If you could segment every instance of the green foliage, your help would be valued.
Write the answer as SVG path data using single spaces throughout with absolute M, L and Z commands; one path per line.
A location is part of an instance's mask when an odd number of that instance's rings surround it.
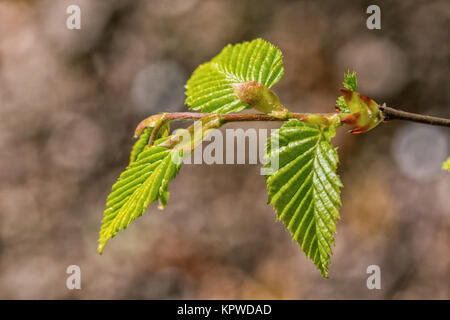
M 161 210 L 165 207 L 169 198 L 168 185 L 180 169 L 182 157 L 188 153 L 205 138 L 210 129 L 218 128 L 228 121 L 221 114 L 240 111 L 251 107 L 280 120 L 288 120 L 282 127 L 273 133 L 267 146 L 266 157 L 268 161 L 265 166 L 274 169 L 266 179 L 269 203 L 273 205 L 278 219 L 282 221 L 308 258 L 314 262 L 323 277 L 328 277 L 328 269 L 335 240 L 334 236 L 341 203 L 340 190 L 343 186 L 337 173 L 338 155 L 331 142 L 337 127 L 345 124 L 353 126 L 352 133 L 361 133 L 372 129 L 382 121 L 382 115 L 378 104 L 370 98 L 358 93 L 356 73 L 348 71 L 344 76 L 342 95 L 336 100 L 336 106 L 340 113 L 299 115 L 289 120 L 294 115 L 284 108 L 279 99 L 269 88 L 279 81 L 283 74 L 283 60 L 281 52 L 277 47 L 261 39 L 225 47 L 222 52 L 210 61 L 198 67 L 186 84 L 186 102 L 191 109 L 213 114 L 201 117 L 202 132 L 196 132 L 194 125 L 183 131 L 191 137 L 190 141 L 183 141 L 181 133 L 166 137 L 170 129 L 170 121 L 165 114 L 153 115 L 142 121 L 136 128 L 135 135 L 141 134 L 131 152 L 129 165 L 113 186 L 107 201 L 100 232 L 98 251 L 101 252 L 108 241 L 146 211 L 149 204 L 159 200 Z M 441 167 L 450 172 L 450 156 Z
M 102 226 L 100 232 L 98 251 L 101 253 L 105 245 L 109 239 L 115 236 L 117 232 L 125 228 L 134 220 L 143 214 L 150 203 L 160 200 L 160 209 L 164 208 L 167 203 L 169 194 L 167 189 L 169 181 L 175 177 L 181 167 L 181 162 L 172 161 L 176 155 L 182 157 L 182 151 L 157 146 L 158 143 L 168 138 L 163 138 L 158 141 L 152 147 L 146 146 L 142 147 L 148 140 L 151 129 L 146 129 L 133 148 L 130 164 L 120 176 L 117 182 L 113 185 L 112 190 L 107 199 L 106 208 L 103 215 Z
M 341 113 L 295 115 L 284 108 L 279 99 L 269 88 L 279 81 L 284 72 L 282 52 L 275 46 L 261 39 L 227 46 L 212 60 L 199 66 L 186 84 L 186 104 L 192 109 L 212 114 L 199 117 L 204 130 L 196 133 L 195 125 L 182 132 L 190 135 L 191 141 L 181 141 L 182 133 L 166 137 L 169 132 L 169 122 L 177 118 L 161 114 L 148 117 L 137 126 L 135 136 L 141 134 L 130 155 L 130 163 L 114 185 L 107 201 L 100 233 L 98 250 L 100 254 L 108 241 L 144 213 L 150 203 L 159 200 L 161 209 L 165 207 L 169 198 L 168 184 L 180 170 L 182 156 L 188 153 L 205 138 L 210 129 L 218 128 L 228 121 L 222 114 L 240 111 L 252 107 L 257 110 L 280 120 L 287 120 L 282 127 L 274 132 L 267 146 L 266 158 L 268 162 L 265 166 L 271 168 L 278 161 L 278 166 L 266 179 L 269 203 L 273 205 L 278 219 L 282 221 L 308 258 L 314 262 L 323 277 L 327 276 L 341 203 L 340 190 L 343 186 L 337 173 L 338 155 L 331 142 L 337 128 L 343 124 L 352 125 L 354 133 L 366 132 L 381 123 L 382 117 L 378 104 L 370 98 L 358 93 L 356 73 L 348 71 L 344 77 L 342 94 L 335 103 Z M 443 168 L 450 171 L 450 158 L 444 163 Z M 188 113 L 179 118 L 197 118 Z
M 339 217 L 340 195 L 341 182 L 336 173 L 337 154 L 330 141 L 335 132 L 336 122 L 322 116 L 311 115 L 304 118 L 305 123 L 295 119 L 290 120 L 273 134 L 279 139 L 280 145 L 268 145 L 268 158 L 279 156 L 280 166 L 278 170 L 267 178 L 269 201 L 275 208 L 278 218 L 282 220 L 287 228 L 309 258 L 313 260 L 323 276 L 326 277 L 336 228 L 336 221 Z M 282 77 L 284 71 L 281 51 L 273 45 L 261 39 L 227 46 L 212 61 L 199 66 L 186 85 L 186 103 L 194 110 L 218 114 L 241 111 L 252 106 L 256 109 L 285 119 L 289 113 L 281 104 L 277 96 L 268 89 Z M 136 129 L 136 135 L 141 134 L 130 155 L 130 163 L 114 185 L 107 201 L 101 228 L 98 249 L 101 254 L 106 243 L 119 232 L 144 213 L 150 203 L 159 200 L 161 209 L 167 204 L 169 194 L 167 189 L 169 181 L 175 177 L 181 166 L 181 162 L 173 162 L 174 156 L 182 157 L 185 151 L 192 147 L 192 140 L 189 145 L 179 141 L 172 136 L 163 138 L 169 131 L 168 122 L 163 122 L 164 114 L 151 116 L 140 123 Z M 208 128 L 218 128 L 224 123 L 220 118 L 203 118 L 202 123 Z M 347 72 L 344 83 L 345 88 L 356 90 L 356 75 Z M 149 146 L 153 130 L 159 130 L 155 136 L 158 140 Z M 203 139 L 190 132 L 194 142 Z M 183 151 L 178 148 L 181 144 L 187 149 Z
M 282 220 L 286 228 L 300 245 L 305 254 L 313 261 L 320 271 L 323 277 L 327 277 L 334 236 L 336 229 L 336 221 L 339 217 L 340 197 L 340 188 L 343 186 L 336 172 L 338 160 L 337 152 L 331 143 L 331 138 L 336 134 L 333 126 L 326 127 L 304 123 L 292 118 L 280 128 L 273 133 L 275 140 L 278 139 L 278 145 L 268 143 L 266 156 L 269 160 L 266 166 L 271 166 L 274 157 L 278 157 L 279 169 L 271 175 L 266 178 L 268 193 L 268 202 L 274 206 L 278 219 Z
M 229 45 L 223 49 L 221 53 L 214 58 L 210 62 L 202 64 L 196 69 L 186 85 L 186 99 L 185 103 L 193 110 L 199 110 L 204 112 L 225 114 L 223 113 L 237 112 L 249 108 L 249 105 L 241 101 L 234 91 L 232 84 L 254 81 L 269 88 L 274 84 L 279 81 L 284 72 L 282 55 L 280 50 L 276 47 L 268 42 L 261 39 L 257 39 L 250 42 L 245 42 L 241 44 Z
M 351 74 L 349 70 L 348 70 L 346 74 L 344 74 L 344 80 L 343 84 L 344 88 L 345 88 L 352 91 L 357 91 L 357 81 L 356 72 L 352 72 Z M 344 114 L 350 114 L 351 112 L 346 103 L 343 96 L 339 96 L 336 102 L 336 107 Z
M 450 157 L 448 157 L 446 161 L 443 163 L 442 168 L 444 170 L 448 170 L 446 171 L 450 172 Z

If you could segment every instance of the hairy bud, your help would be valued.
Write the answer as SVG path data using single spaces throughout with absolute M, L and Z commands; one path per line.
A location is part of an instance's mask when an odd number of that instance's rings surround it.
M 252 81 L 248 82 L 236 83 L 232 85 L 235 92 L 241 101 L 249 105 L 255 109 L 262 112 L 266 114 L 270 114 L 277 117 L 284 118 L 288 115 L 288 110 L 282 106 L 278 97 L 275 93 L 265 86 L 259 83 Z

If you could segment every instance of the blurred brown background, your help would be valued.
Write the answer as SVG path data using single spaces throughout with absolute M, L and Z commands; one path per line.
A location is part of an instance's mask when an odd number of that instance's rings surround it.
M 0 10 L 0 298 L 74 298 L 78 299 L 131 298 L 222 298 L 327 299 L 331 298 L 392 299 L 428 298 L 449 299 L 450 174 L 440 170 L 441 162 L 450 154 L 448 129 L 395 122 L 384 124 L 364 135 L 351 135 L 341 129 L 335 141 L 341 157 L 339 172 L 344 182 L 343 203 L 329 279 L 325 280 L 292 240 L 266 201 L 265 183 L 257 165 L 185 165 L 170 186 L 171 198 L 164 213 L 151 206 L 147 213 L 109 243 L 102 257 L 95 252 L 105 199 L 115 179 L 127 163 L 134 126 L 146 116 L 165 111 L 184 110 L 184 84 L 197 65 L 212 58 L 224 45 L 261 37 L 279 46 L 284 53 L 285 76 L 273 89 L 289 109 L 299 112 L 331 112 L 347 67 L 358 72 L 359 90 L 382 103 L 414 112 L 449 117 L 450 1 L 228 1 L 210 0 L 92 1 L 84 0 L 2 1 Z M 65 268 L 73 263 L 82 267 L 82 290 L 67 290 Z M 367 30 L 365 9 L 371 4 L 380 5 L 382 30 Z M 382 290 L 368 290 L 366 268 L 373 263 L 381 267 Z M 71 3 L 81 6 L 81 30 L 66 29 L 67 8 Z M 274 124 L 257 124 L 266 128 Z

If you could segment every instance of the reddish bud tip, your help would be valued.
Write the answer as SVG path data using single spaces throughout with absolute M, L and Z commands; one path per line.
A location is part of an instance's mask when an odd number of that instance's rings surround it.
M 347 103 L 352 99 L 353 91 L 343 88 L 341 89 L 340 90 L 343 96 L 346 103 Z
M 371 104 L 372 100 L 372 99 L 362 94 L 359 94 L 359 96 L 366 104 L 367 105 L 369 106 Z
M 360 116 L 360 113 L 353 113 L 355 114 L 351 114 L 342 118 L 341 121 L 346 124 L 351 125 L 356 125 L 358 120 Z

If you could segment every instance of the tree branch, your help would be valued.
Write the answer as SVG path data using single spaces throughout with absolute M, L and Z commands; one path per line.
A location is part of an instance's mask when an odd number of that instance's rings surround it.
M 337 113 L 290 113 L 284 118 L 279 117 L 267 114 L 253 113 L 231 114 L 223 114 L 205 113 L 183 112 L 179 112 L 175 113 L 167 113 L 163 121 L 182 120 L 199 120 L 206 117 L 215 115 L 220 117 L 225 123 L 232 122 L 259 121 L 286 121 L 295 118 L 301 120 L 306 118 L 312 115 L 319 117 L 328 117 L 335 116 Z
M 395 120 L 403 120 L 422 123 L 432 125 L 450 127 L 450 119 L 443 118 L 424 115 L 412 113 L 388 107 L 384 103 L 384 105 L 378 107 L 382 112 L 384 116 L 384 121 Z
M 286 121 L 290 119 L 297 119 L 304 122 L 317 124 L 328 125 L 343 123 L 339 120 L 350 115 L 339 113 L 293 113 L 289 112 L 283 117 L 268 114 L 254 113 L 230 114 L 198 113 L 190 112 L 179 112 L 175 113 L 166 113 L 152 116 L 142 121 L 135 130 L 136 137 L 144 128 L 150 126 L 154 128 L 149 142 L 153 142 L 160 128 L 165 121 L 182 120 L 199 120 L 214 116 L 219 118 L 222 124 L 233 122 L 258 121 Z M 450 119 L 435 117 L 407 112 L 399 110 L 382 105 L 379 108 L 383 115 L 383 121 L 396 120 L 396 119 L 422 123 L 432 125 L 450 127 Z
M 289 113 L 286 118 L 282 118 L 267 114 L 251 113 L 244 113 L 240 114 L 217 114 L 225 123 L 232 122 L 259 121 L 286 121 L 293 118 L 304 120 L 311 116 L 323 117 L 328 119 L 339 114 L 340 113 Z M 403 120 L 422 123 L 432 125 L 450 127 L 450 119 L 430 116 L 407 112 L 382 105 L 378 107 L 382 112 L 384 116 L 384 121 L 395 120 Z M 212 116 L 212 113 L 177 112 L 179 113 L 167 113 L 164 119 L 165 121 L 178 120 L 198 120 L 208 116 Z

